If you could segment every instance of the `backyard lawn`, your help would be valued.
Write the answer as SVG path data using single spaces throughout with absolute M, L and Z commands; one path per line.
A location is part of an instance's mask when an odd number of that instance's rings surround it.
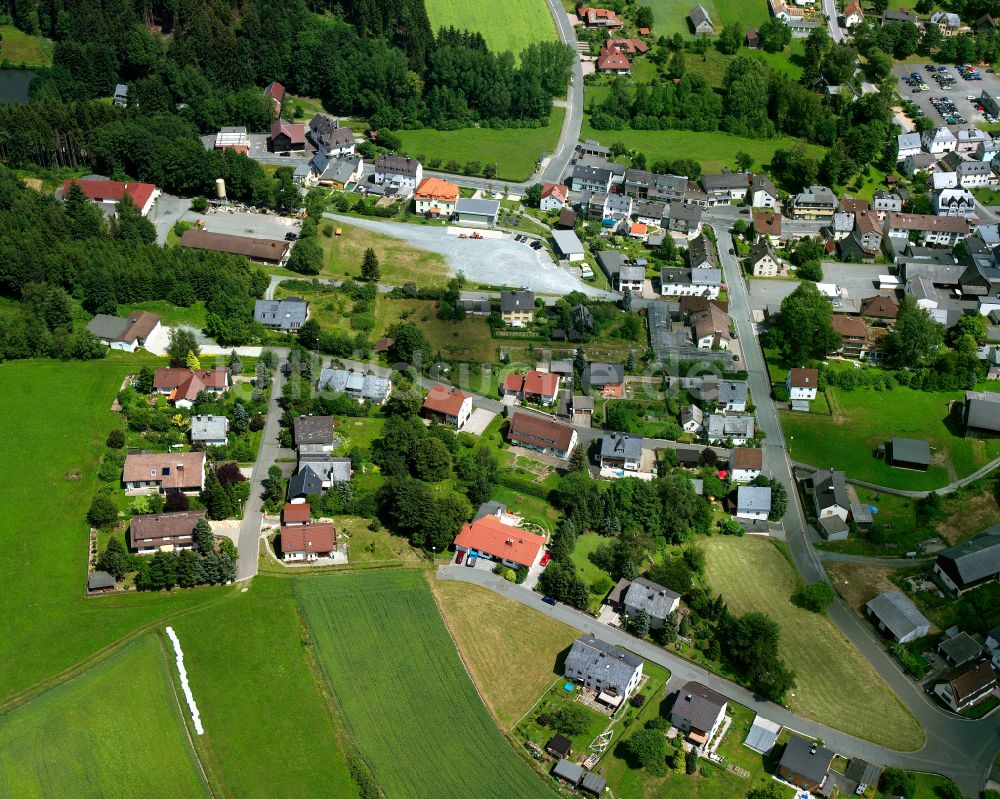
M 54 46 L 52 41 L 39 36 L 33 36 L 20 30 L 12 25 L 0 25 L 0 59 L 16 65 L 50 67 L 52 63 Z
M 309 632 L 309 640 L 350 736 L 370 767 L 385 796 L 392 798 L 481 797 L 486 785 L 490 795 L 499 799 L 549 795 L 541 781 L 513 750 L 494 723 L 463 666 L 423 574 L 415 570 L 297 578 L 293 582 Z
M 201 330 L 205 325 L 206 313 L 204 303 L 199 300 L 189 307 L 181 307 L 162 300 L 156 300 L 139 303 L 118 306 L 118 314 L 125 316 L 134 311 L 147 311 L 160 317 L 162 324 L 166 326 L 185 325 Z
M 206 733 L 193 739 L 201 760 L 218 795 L 234 797 L 318 796 L 357 797 L 357 789 L 349 773 L 334 719 L 325 704 L 325 696 L 310 669 L 310 650 L 303 646 L 303 632 L 290 580 L 257 576 L 245 594 L 233 588 L 230 601 L 188 615 L 173 623 L 185 655 L 185 664 Z M 127 681 L 131 687 L 139 684 L 133 676 Z
M 735 156 L 738 151 L 745 151 L 754 158 L 753 168 L 758 168 L 770 162 L 775 150 L 794 146 L 799 140 L 788 137 L 780 137 L 772 139 L 748 139 L 721 132 L 699 132 L 680 130 L 652 131 L 640 130 L 605 131 L 594 130 L 585 120 L 581 133 L 581 139 L 597 139 L 608 144 L 620 142 L 645 154 L 649 162 L 687 158 L 700 161 L 705 173 L 718 172 L 724 167 L 736 168 Z M 819 158 L 823 153 L 825 148 L 806 144 L 806 151 Z
M 457 581 L 439 581 L 432 578 L 431 585 L 435 599 L 470 675 L 487 706 L 504 730 L 509 730 L 520 717 L 529 710 L 555 678 L 557 662 L 577 637 L 576 631 L 515 601 L 509 600 L 486 588 Z M 512 673 L 518 674 L 516 679 L 509 678 Z
M 0 718 L 0 796 L 45 799 L 49 797 L 148 796 L 183 799 L 209 795 L 189 744 L 169 669 L 174 668 L 172 648 L 169 657 L 157 635 L 145 635 L 83 674 L 45 693 Z M 19 660 L 9 648 L 7 660 Z
M 921 747 L 924 737 L 918 724 L 858 651 L 825 616 L 797 608 L 789 599 L 798 586 L 797 574 L 772 541 L 749 538 L 710 538 L 703 543 L 707 561 L 706 579 L 711 586 L 721 593 L 733 613 L 742 614 L 751 611 L 763 611 L 779 624 L 782 631 L 781 654 L 796 674 L 797 685 L 786 699 L 792 710 L 862 738 L 903 751 L 911 751 Z M 835 694 L 829 691 L 830 684 L 839 686 Z
M 349 276 L 360 278 L 362 261 L 367 248 L 374 250 L 380 262 L 382 282 L 395 285 L 402 285 L 406 282 L 415 282 L 418 286 L 443 285 L 449 277 L 446 262 L 442 255 L 413 247 L 404 241 L 340 222 L 324 220 L 319 227 L 341 228 L 342 235 L 327 237 L 321 234 L 318 238 L 324 252 L 324 266 L 320 276 L 340 279 Z
M 534 42 L 557 40 L 556 30 L 545 0 L 509 0 L 504 4 L 502 21 L 497 19 L 497 7 L 474 0 L 428 0 L 426 7 L 432 29 L 436 32 L 443 27 L 453 27 L 483 34 L 489 48 L 495 55 L 508 50 L 517 57 L 526 46 Z
M 501 189 L 504 181 L 525 181 L 531 176 L 538 160 L 544 155 L 552 152 L 559 137 L 565 112 L 562 107 L 553 107 L 548 125 L 539 128 L 511 129 L 476 128 L 442 131 L 427 128 L 416 130 L 400 130 L 395 132 L 402 140 L 402 153 L 418 158 L 426 165 L 435 159 L 440 160 L 442 167 L 453 159 L 463 166 L 474 160 L 484 165 L 495 163 L 497 167 L 497 190 Z M 495 15 L 496 8 L 483 5 L 484 10 Z M 495 25 L 495 29 L 502 29 L 502 25 Z
M 829 465 L 829 442 L 834 439 L 842 443 L 834 466 L 845 471 L 848 476 L 888 487 L 918 490 L 937 488 L 970 474 L 1000 453 L 1000 441 L 967 439 L 953 434 L 948 402 L 962 398 L 962 392 L 924 392 L 901 387 L 890 391 L 879 392 L 867 389 L 848 391 L 830 388 L 826 393 L 833 411 L 832 415 L 785 412 L 781 416 L 784 433 L 794 460 L 817 466 Z M 874 457 L 873 450 L 895 436 L 925 439 L 931 444 L 931 468 L 926 472 L 897 469 Z
M 768 18 L 767 4 L 762 0 L 707 0 L 702 4 L 715 25 L 715 34 L 721 32 L 722 27 L 729 23 L 738 22 L 744 29 L 763 24 Z M 651 0 L 648 4 L 652 9 L 654 18 L 653 33 L 657 36 L 672 36 L 675 32 L 687 36 L 692 36 L 687 16 L 692 6 L 684 0 Z
M 494 489 L 491 498 L 504 504 L 510 512 L 518 514 L 526 520 L 543 528 L 550 534 L 554 532 L 560 514 L 551 504 L 537 497 L 519 492 L 502 485 L 498 485 Z

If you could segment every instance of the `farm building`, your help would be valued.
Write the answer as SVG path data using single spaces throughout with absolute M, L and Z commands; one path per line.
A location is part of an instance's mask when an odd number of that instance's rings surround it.
M 966 391 L 962 412 L 963 423 L 968 434 L 987 437 L 994 437 L 1000 434 L 1000 393 L 992 392 Z
M 942 551 L 938 554 L 933 570 L 934 577 L 951 592 L 960 593 L 996 579 L 1000 573 L 1000 524 L 994 526 L 966 541 Z
M 930 449 L 928 441 L 896 437 L 890 441 L 889 456 L 889 462 L 893 467 L 924 471 L 930 467 Z
M 584 259 L 584 247 L 573 230 L 552 230 L 552 237 L 558 254 L 563 258 L 569 261 L 580 261 Z
M 899 643 L 907 643 L 922 637 L 928 634 L 930 623 L 920 612 L 912 602 L 899 591 L 889 591 L 878 595 L 865 605 L 865 612 L 880 631 Z
M 254 238 L 221 233 L 217 233 L 191 228 L 184 232 L 179 242 L 179 246 L 245 256 L 250 260 L 275 266 L 285 266 L 291 251 L 291 243 L 281 240 Z

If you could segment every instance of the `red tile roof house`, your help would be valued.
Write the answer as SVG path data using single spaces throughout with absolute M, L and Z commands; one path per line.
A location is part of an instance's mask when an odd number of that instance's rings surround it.
M 142 215 L 146 216 L 161 193 L 159 189 L 153 184 L 137 182 L 126 182 L 97 179 L 65 180 L 62 190 L 62 196 L 64 200 L 72 185 L 78 186 L 91 201 L 100 208 L 105 215 L 114 215 L 117 211 L 117 205 L 125 195 L 129 196 Z
M 280 118 L 271 123 L 270 144 L 272 151 L 276 152 L 305 149 L 305 124 L 299 123 L 292 123 Z
M 154 554 L 159 551 L 172 552 L 194 548 L 193 531 L 198 521 L 206 516 L 204 510 L 169 513 L 136 515 L 131 518 L 129 534 L 131 547 L 137 554 Z
M 596 68 L 598 72 L 603 72 L 620 75 L 630 75 L 631 63 L 626 55 L 618 49 L 610 49 L 604 46 L 601 50 L 596 62 Z
M 330 523 L 317 523 L 304 525 L 290 526 L 286 525 L 281 527 L 280 542 L 283 560 L 288 561 L 313 561 L 322 557 L 331 557 L 336 548 L 337 536 L 334 526 Z
M 275 117 L 279 116 L 285 100 L 286 91 L 284 86 L 280 83 L 275 81 L 270 83 L 264 90 L 263 96 L 271 100 L 274 105 Z
M 578 9 L 578 16 L 584 23 L 588 27 L 621 28 L 623 23 L 613 10 L 598 8 L 593 8 L 584 6 Z
M 517 398 L 521 398 L 524 384 L 524 375 L 517 373 L 512 373 L 505 376 L 504 380 L 500 387 L 500 392 L 501 396 L 513 396 Z
M 284 526 L 296 526 L 309 524 L 311 520 L 311 505 L 308 503 L 291 503 L 285 505 L 282 516 Z
M 577 432 L 572 426 L 533 413 L 515 412 L 510 422 L 507 435 L 510 442 L 538 452 L 560 458 L 568 458 L 578 440 Z
M 568 201 L 568 188 L 565 184 L 551 183 L 544 183 L 542 189 L 539 206 L 542 211 L 561 210 L 565 207 Z
M 476 520 L 465 524 L 454 541 L 456 551 L 472 553 L 478 557 L 499 562 L 512 568 L 520 566 L 531 568 L 539 564 L 544 550 L 545 538 L 522 529 L 504 523 L 496 515 L 486 515 Z
M 429 392 L 423 403 L 422 409 L 427 416 L 437 419 L 443 423 L 461 429 L 468 420 L 472 412 L 472 396 L 453 387 L 435 386 Z
M 561 379 L 559 375 L 532 370 L 524 376 L 522 394 L 525 401 L 543 405 L 551 405 L 558 397 Z
M 188 494 L 200 493 L 204 488 L 206 456 L 205 452 L 177 452 L 165 454 L 129 454 L 126 458 L 123 471 L 123 481 L 127 495 L 178 492 Z
M 222 367 L 209 370 L 191 370 L 187 368 L 164 367 L 157 370 L 154 376 L 154 391 L 165 396 L 178 408 L 191 408 L 201 390 L 217 396 L 225 393 L 229 385 L 228 371 Z

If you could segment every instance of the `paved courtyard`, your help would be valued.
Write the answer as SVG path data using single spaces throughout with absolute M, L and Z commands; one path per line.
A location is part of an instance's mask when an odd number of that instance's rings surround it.
M 496 414 L 482 407 L 474 409 L 462 430 L 464 432 L 479 436 L 481 435 L 496 416 Z
M 843 310 L 848 310 L 862 299 L 880 294 L 890 294 L 878 291 L 878 275 L 889 273 L 890 264 L 858 264 L 823 262 L 823 283 L 833 283 L 841 288 Z M 764 309 L 770 306 L 779 306 L 782 300 L 795 290 L 800 282 L 793 280 L 748 279 L 750 309 Z

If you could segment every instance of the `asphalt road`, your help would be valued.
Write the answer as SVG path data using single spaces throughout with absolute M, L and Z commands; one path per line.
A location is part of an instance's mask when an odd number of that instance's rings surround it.
M 282 410 L 278 402 L 284 382 L 282 372 L 278 368 L 273 375 L 273 381 L 266 419 L 260 446 L 250 479 L 251 487 L 249 498 L 244 509 L 244 516 L 240 526 L 238 539 L 239 561 L 237 572 L 237 580 L 245 580 L 257 575 L 260 533 L 263 516 L 262 495 L 262 484 L 267 475 L 269 467 L 275 462 L 279 452 L 278 438 L 279 434 L 279 422 Z M 287 350 L 275 350 L 280 362 L 287 358 Z
M 901 764 L 914 769 L 936 771 L 950 776 L 968 796 L 978 795 L 989 772 L 994 754 L 1000 746 L 1000 716 L 978 722 L 961 719 L 940 709 L 916 683 L 907 677 L 885 651 L 884 642 L 876 636 L 873 628 L 866 624 L 839 599 L 828 610 L 828 615 L 841 632 L 866 658 L 921 724 L 927 736 L 926 745 L 916 754 L 903 754 L 880 748 L 881 755 L 876 761 L 885 764 Z M 789 492 L 789 509 L 783 522 L 787 544 L 798 572 L 807 583 L 828 580 L 813 543 L 793 481 L 791 463 L 785 446 L 778 415 L 770 395 L 770 381 L 763 354 L 751 327 L 746 283 L 736 257 L 729 254 L 732 212 L 713 212 L 706 214 L 706 223 L 712 224 L 718 237 L 720 257 L 729 291 L 730 313 L 744 342 L 744 362 L 756 408 L 758 427 L 766 433 L 763 444 L 764 470 L 781 481 Z M 836 738 L 823 736 L 828 743 Z
M 561 41 L 573 49 L 575 54 L 571 72 L 571 79 L 567 94 L 566 110 L 562 130 L 553 154 L 543 162 L 541 174 L 537 176 L 537 181 L 561 183 L 579 140 L 583 116 L 584 100 L 582 65 L 579 57 L 576 53 L 576 36 L 562 3 L 557 0 L 546 0 L 553 18 Z
M 837 4 L 835 0 L 823 0 L 823 11 L 827 18 L 828 22 L 828 27 L 831 38 L 836 42 L 842 42 L 845 36 L 843 29 L 839 26 L 839 20 Z

